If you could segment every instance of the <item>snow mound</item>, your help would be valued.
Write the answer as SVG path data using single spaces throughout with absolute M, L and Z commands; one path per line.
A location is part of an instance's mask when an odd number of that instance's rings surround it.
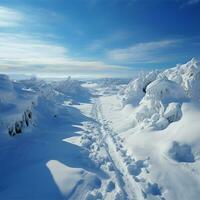
M 146 94 L 144 97 L 141 101 L 136 113 L 136 118 L 139 122 L 143 121 L 144 123 L 149 124 L 146 126 L 152 126 L 157 129 L 161 130 L 165 128 L 171 123 L 177 121 L 181 118 L 182 114 L 181 109 L 181 102 L 182 102 L 186 101 L 186 97 L 182 88 L 176 83 L 167 79 L 166 77 L 165 77 L 157 79 L 147 86 L 147 88 Z
M 158 71 L 154 71 L 147 74 L 146 75 L 142 74 L 136 79 L 130 82 L 125 89 L 120 90 L 118 96 L 122 99 L 122 102 L 123 106 L 130 103 L 136 105 L 138 104 L 144 95 L 145 95 L 147 86 L 153 81 L 155 80 L 159 72 Z
M 170 122 L 168 123 L 174 122 L 180 120 L 182 116 L 181 105 L 178 103 L 173 102 L 169 104 L 164 113 L 164 117 Z
M 135 118 L 138 123 L 143 128 L 153 127 L 155 129 L 161 130 L 166 128 L 170 123 L 180 120 L 182 116 L 182 112 L 181 109 L 182 103 L 190 101 L 200 101 L 200 62 L 193 58 L 192 60 L 182 65 L 178 65 L 177 67 L 166 70 L 162 72 L 155 71 L 151 72 L 146 75 L 141 75 L 136 79 L 132 81 L 128 84 L 126 88 L 119 92 L 119 96 L 121 101 L 124 108 L 128 103 L 136 107 Z
M 183 99 L 185 99 L 185 95 L 183 90 L 180 85 L 179 85 L 175 82 L 167 79 L 167 77 L 163 76 L 161 76 L 147 86 L 146 90 L 146 94 L 144 98 L 145 100 L 148 99 L 154 99 L 155 101 L 160 100 L 165 103 L 166 102 L 180 101 Z
M 32 127 L 33 122 L 37 122 L 38 116 L 43 118 L 50 117 L 56 117 L 59 111 L 62 106 L 67 106 L 62 102 L 66 101 L 75 102 L 88 101 L 90 97 L 89 93 L 87 89 L 82 87 L 80 81 L 73 80 L 69 77 L 67 80 L 58 82 L 45 82 L 44 80 L 40 80 L 36 78 L 32 78 L 27 80 L 11 81 L 8 76 L 4 75 L 0 75 L 0 129 L 4 132 L 8 132 L 12 136 L 24 132 L 25 129 L 28 130 L 27 127 Z
M 87 89 L 81 86 L 81 81 L 75 80 L 70 77 L 69 76 L 66 80 L 58 82 L 53 84 L 54 89 L 66 97 L 67 97 L 76 101 L 80 101 L 85 102 L 89 100 L 87 99 L 91 96 L 90 95 Z

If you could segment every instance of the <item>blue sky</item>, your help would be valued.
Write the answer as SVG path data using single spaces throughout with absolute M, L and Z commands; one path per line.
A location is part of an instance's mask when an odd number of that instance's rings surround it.
M 42 76 L 64 76 L 68 75 L 77 76 L 130 76 L 137 71 L 159 68 L 173 67 L 178 63 L 183 63 L 194 57 L 200 58 L 200 0 L 22 0 L 0 0 L 0 71 L 4 73 L 13 73 L 36 74 Z

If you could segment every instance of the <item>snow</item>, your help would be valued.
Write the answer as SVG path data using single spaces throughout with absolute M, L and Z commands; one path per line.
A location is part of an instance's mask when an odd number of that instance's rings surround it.
M 174 122 L 180 120 L 182 116 L 181 105 L 178 103 L 173 102 L 169 104 L 166 109 L 164 113 L 164 117 L 168 120 L 169 123 Z
M 198 120 L 200 116 L 200 92 L 199 88 L 200 82 L 200 64 L 195 58 L 187 63 L 160 72 L 156 71 L 138 75 L 139 77 L 129 82 L 124 79 L 105 79 L 78 81 L 70 77 L 65 80 L 57 81 L 46 81 L 35 78 L 12 81 L 5 75 L 0 75 L 0 182 L 0 199 L 84 199 L 91 200 L 103 199 L 108 200 L 112 199 L 149 200 L 178 200 L 199 199 L 200 187 L 200 144 L 200 124 Z
M 37 96 L 35 92 L 31 90 L 28 90 L 24 89 L 23 85 L 19 84 L 20 83 L 13 82 L 5 75 L 0 75 L 0 122 L 1 126 L 0 128 L 4 128 L 7 129 L 10 135 L 14 135 L 22 132 L 22 129 L 29 126 L 32 120 L 32 109 L 33 105 L 37 103 Z
M 196 161 L 194 159 L 194 155 L 192 153 L 191 147 L 189 145 L 185 144 L 179 144 L 179 143 L 174 141 L 171 148 L 169 149 L 168 153 L 170 157 L 178 162 L 192 162 Z
M 123 142 L 119 144 L 119 149 L 124 148 L 126 149 L 125 159 L 129 173 L 138 183 L 142 189 L 145 198 L 150 199 L 162 198 L 167 199 L 198 199 L 198 193 L 200 192 L 199 169 L 200 165 L 199 158 L 200 153 L 199 144 L 200 135 L 199 134 L 200 126 L 197 119 L 200 117 L 199 94 L 198 87 L 194 89 L 194 85 L 191 87 L 185 87 L 186 83 L 200 83 L 200 79 L 198 75 L 199 62 L 193 59 L 187 63 L 178 67 L 164 71 L 157 75 L 156 79 L 146 86 L 146 93 L 141 96 L 136 105 L 134 100 L 126 104 L 122 108 L 124 93 L 120 99 L 119 96 L 113 96 L 101 97 L 102 111 L 106 119 L 109 121 L 114 133 L 122 138 Z M 145 160 L 149 164 L 142 168 L 137 165 L 137 161 Z M 191 95 L 193 89 L 196 91 L 195 96 Z M 172 75 L 170 71 L 176 71 L 176 75 Z M 194 76 L 188 76 L 192 70 Z M 181 73 L 180 69 L 185 69 Z M 108 102 L 112 102 L 111 106 Z M 127 88 L 131 87 L 128 84 Z M 131 158 L 134 158 L 134 162 Z
M 165 77 L 158 77 L 157 79 L 148 85 L 146 89 L 146 93 L 144 99 L 151 99 L 160 100 L 165 103 L 172 101 L 180 101 L 185 98 L 185 95 L 183 89 L 175 82 L 169 80 Z
M 126 88 L 119 91 L 119 96 L 122 100 L 122 104 L 125 105 L 129 103 L 136 105 L 138 104 L 141 99 L 145 94 L 146 92 L 146 88 L 151 82 L 155 80 L 159 72 L 158 71 L 154 71 L 144 75 L 146 74 L 141 74 L 138 78 L 132 81 L 128 84 Z
M 164 71 L 163 74 L 165 74 L 168 78 L 169 79 L 176 82 L 181 85 L 186 92 L 188 96 L 194 100 L 196 100 L 198 101 L 200 97 L 200 86 L 199 82 L 200 78 L 200 62 L 196 59 L 194 58 L 188 62 L 187 63 L 182 65 L 178 65 L 177 67 Z

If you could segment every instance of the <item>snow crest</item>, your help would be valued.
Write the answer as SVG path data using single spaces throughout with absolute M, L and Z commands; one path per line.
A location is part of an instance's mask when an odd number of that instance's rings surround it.
M 151 127 L 159 130 L 164 129 L 171 123 L 180 120 L 182 115 L 181 106 L 183 102 L 194 101 L 200 101 L 200 62 L 193 58 L 192 60 L 183 65 L 179 65 L 174 68 L 168 69 L 162 72 L 154 71 L 149 73 L 145 75 L 141 75 L 136 79 L 132 81 L 128 84 L 126 88 L 119 92 L 118 96 L 120 97 L 123 106 L 126 106 L 127 104 L 131 104 L 136 107 L 136 112 L 135 117 L 137 122 L 142 124 L 142 127 Z
M 36 125 L 37 119 L 37 115 L 46 115 L 56 117 L 60 106 L 61 102 L 65 101 L 75 102 L 79 99 L 85 101 L 89 97 L 89 93 L 86 89 L 81 86 L 81 82 L 69 78 L 63 81 L 49 83 L 42 80 L 36 78 L 32 78 L 27 80 L 11 81 L 7 75 L 0 74 L 0 128 L 4 132 L 8 132 L 12 136 L 23 132 L 31 128 Z

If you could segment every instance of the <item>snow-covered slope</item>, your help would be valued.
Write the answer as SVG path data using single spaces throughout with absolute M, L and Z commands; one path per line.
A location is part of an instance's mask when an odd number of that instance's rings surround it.
M 81 86 L 82 82 L 77 80 L 75 80 L 70 77 L 69 76 L 66 80 L 53 83 L 53 88 L 66 98 L 70 99 L 75 102 L 85 102 L 89 101 L 90 95 L 89 91 L 83 87 Z
M 182 86 L 188 96 L 194 100 L 200 101 L 200 62 L 196 59 L 194 58 L 185 64 L 181 65 L 177 65 L 177 67 L 164 71 L 163 74 L 167 76 L 168 79 L 174 81 Z
M 200 101 L 200 64 L 197 60 L 193 59 L 186 64 L 180 65 L 174 68 L 169 69 L 159 73 L 158 71 L 151 72 L 144 76 L 144 75 L 129 83 L 126 88 L 119 92 L 118 96 L 121 100 L 123 106 L 130 104 L 136 107 L 135 118 L 138 123 L 144 127 L 152 127 L 158 129 L 162 129 L 166 128 L 169 124 L 173 122 L 172 120 L 176 121 L 180 119 L 181 113 L 181 106 L 183 102 L 194 101 Z
M 2 129 L 7 129 L 8 133 L 13 136 L 14 135 L 22 132 L 22 130 L 29 126 L 30 126 L 32 119 L 32 110 L 33 106 L 37 103 L 37 96 L 36 92 L 30 89 L 25 88 L 24 85 L 19 83 L 10 81 L 7 75 L 0 75 L 0 125 Z
M 147 83 L 145 78 L 143 83 L 136 84 L 141 77 L 129 83 L 125 89 L 118 94 L 118 98 L 114 96 L 101 97 L 102 110 L 105 119 L 112 122 L 110 126 L 114 133 L 122 138 L 123 142 L 119 142 L 118 146 L 126 152 L 122 157 L 126 159 L 131 157 L 136 160 L 126 164 L 131 175 L 135 178 L 142 189 L 147 199 L 170 199 L 179 200 L 198 199 L 200 190 L 200 162 L 199 158 L 200 152 L 200 133 L 199 135 L 200 125 L 198 121 L 200 117 L 200 93 L 199 89 L 200 83 L 200 78 L 199 74 L 200 68 L 200 62 L 194 59 L 187 63 L 165 71 L 158 73 Z M 136 162 L 145 161 L 146 165 L 141 165 Z M 153 71 L 149 74 L 155 74 Z M 112 105 L 108 104 L 112 101 Z
M 86 196 L 88 192 L 100 187 L 102 182 L 97 175 L 103 174 L 102 170 L 96 168 L 94 163 L 88 158 L 88 152 L 79 146 L 72 143 L 67 142 L 67 138 L 78 136 L 78 132 L 81 131 L 81 123 L 90 119 L 77 110 L 74 105 L 70 105 L 74 98 L 78 104 L 82 101 L 77 102 L 76 94 L 80 91 L 85 91 L 85 95 L 89 95 L 88 90 L 82 87 L 80 82 L 73 81 L 62 83 L 49 83 L 35 78 L 21 81 L 12 81 L 5 75 L 0 76 L 1 95 L 0 114 L 0 178 L 0 199 L 35 199 L 40 200 L 47 199 L 51 200 L 58 199 L 79 199 Z M 9 136 L 10 127 L 14 128 L 11 135 L 18 133 L 24 133 L 13 137 Z M 62 92 L 55 89 L 61 84 L 63 88 Z M 20 122 L 22 129 L 18 130 L 17 122 Z M 71 92 L 79 87 L 79 91 Z M 24 116 L 26 113 L 29 121 Z M 31 111 L 29 114 L 27 111 Z
M 2 132 L 8 132 L 12 136 L 21 133 L 29 128 L 37 122 L 37 115 L 41 115 L 42 111 L 47 115 L 56 116 L 59 105 L 65 100 L 66 102 L 69 101 L 85 100 L 85 98 L 89 98 L 89 93 L 86 89 L 82 87 L 80 81 L 72 80 L 70 77 L 66 80 L 53 83 L 46 83 L 45 81 L 32 78 L 27 80 L 15 81 L 11 81 L 7 75 L 0 75 L 0 128 Z M 35 112 L 39 107 L 42 109 L 37 112 Z
M 11 81 L 6 75 L 0 75 L 0 192 L 0 199 L 35 199 L 39 200 L 48 199 L 74 199 L 95 200 L 99 199 L 148 200 L 199 200 L 200 186 L 200 124 L 198 120 L 200 116 L 199 88 L 200 82 L 200 64 L 197 60 L 193 59 L 187 63 L 161 72 L 156 71 L 141 75 L 136 79 L 127 84 L 123 80 L 111 79 L 94 80 L 86 82 L 79 81 L 69 78 L 63 81 L 48 82 L 34 78 L 20 81 Z M 28 134 L 21 134 L 14 137 L 8 136 L 23 132 Z
M 119 91 L 119 96 L 122 100 L 122 104 L 125 105 L 130 103 L 133 104 L 137 105 L 141 99 L 145 95 L 147 86 L 153 81 L 155 80 L 159 72 L 158 71 L 154 71 L 144 75 L 146 74 L 142 74 L 137 78 L 129 83 L 126 88 Z

